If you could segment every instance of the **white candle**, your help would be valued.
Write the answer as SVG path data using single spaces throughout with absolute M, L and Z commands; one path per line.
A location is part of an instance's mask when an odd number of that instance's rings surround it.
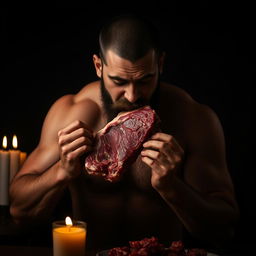
M 18 171 L 20 167 L 20 150 L 16 149 L 18 148 L 18 144 L 17 137 L 15 134 L 13 137 L 12 143 L 13 149 L 8 151 L 10 152 L 10 181 L 11 182 L 13 178 Z
M 8 137 L 4 136 L 2 145 L 3 145 L 4 150 L 0 150 L 0 205 L 4 206 L 9 205 L 9 174 L 10 158 L 10 154 L 7 150 L 6 152 L 7 144 L 7 138 Z
M 86 232 L 86 223 L 81 221 L 74 221 L 74 223 L 73 224 L 71 220 L 68 216 L 66 219 L 66 223 L 63 221 L 57 221 L 53 222 L 53 255 L 56 256 L 85 256 L 85 252 Z

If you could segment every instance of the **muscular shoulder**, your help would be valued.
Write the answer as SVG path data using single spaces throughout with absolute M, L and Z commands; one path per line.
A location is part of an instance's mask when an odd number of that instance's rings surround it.
M 165 98 L 165 101 L 168 106 L 176 111 L 180 114 L 187 120 L 192 122 L 197 120 L 197 123 L 202 120 L 202 122 L 207 120 L 207 122 L 211 120 L 216 122 L 218 118 L 215 113 L 209 106 L 202 104 L 198 102 L 187 92 L 185 90 L 174 85 L 163 83 L 161 89 L 162 87 L 161 97 Z
M 218 151 L 223 155 L 225 155 L 225 141 L 223 129 L 221 122 L 218 116 L 214 110 L 209 106 L 196 101 L 192 98 L 187 98 L 184 105 L 185 105 L 180 113 L 183 119 L 183 130 L 186 137 L 187 145 L 189 151 L 198 152 L 206 157 L 206 153 L 209 156 L 218 155 L 214 152 Z
M 100 109 L 99 102 L 96 96 L 97 92 L 97 84 L 89 84 L 82 89 L 78 94 L 71 94 L 65 95 L 55 101 L 48 112 L 44 121 L 42 132 L 42 136 L 48 137 L 52 136 L 56 137 L 58 131 L 66 126 L 75 120 L 79 120 L 85 123 L 92 128 L 97 122 L 100 117 Z
M 80 119 L 81 121 L 88 122 L 92 125 L 95 120 L 93 119 L 97 118 L 97 115 L 99 111 L 99 106 L 96 99 L 90 96 L 91 92 L 90 88 L 84 88 L 82 91 L 77 94 L 71 94 L 63 96 L 56 101 L 51 108 L 49 114 L 55 116 L 53 117 L 59 121 L 62 120 L 65 127 L 66 123 L 66 122 L 75 121 L 72 119 Z
M 208 106 L 200 103 L 195 100 L 184 90 L 176 86 L 167 84 L 162 84 L 162 90 L 161 97 L 165 98 L 164 108 L 168 110 L 168 113 L 170 117 L 170 124 L 175 123 L 178 125 L 174 127 L 178 130 L 178 133 L 182 132 L 182 138 L 189 144 L 195 146 L 200 145 L 199 141 L 202 140 L 202 143 L 208 139 L 209 140 L 218 137 L 219 141 L 223 141 L 223 133 L 221 124 L 219 119 L 214 110 Z
M 220 119 L 214 111 L 208 106 L 202 104 L 196 103 L 194 107 L 190 110 L 190 116 L 189 120 L 191 129 L 189 135 L 192 146 L 194 150 L 198 150 L 202 151 L 203 148 L 209 148 L 209 145 L 211 145 L 211 148 L 218 148 L 221 153 L 225 154 L 225 143 L 224 134 Z

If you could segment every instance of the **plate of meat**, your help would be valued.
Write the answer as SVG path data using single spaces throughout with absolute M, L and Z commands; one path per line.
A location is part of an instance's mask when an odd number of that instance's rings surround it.
M 116 247 L 98 252 L 96 256 L 219 256 L 216 254 L 208 252 L 204 249 L 200 248 L 185 248 L 183 241 L 173 241 L 169 247 L 165 247 L 164 245 L 159 242 L 158 238 L 154 237 L 149 238 L 145 238 L 141 240 L 137 241 L 130 241 L 128 246 Z

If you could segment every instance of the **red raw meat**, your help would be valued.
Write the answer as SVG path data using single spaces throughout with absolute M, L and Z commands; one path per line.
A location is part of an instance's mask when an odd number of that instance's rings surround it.
M 168 249 L 169 253 L 168 256 L 177 255 L 181 256 L 185 256 L 186 255 L 185 252 L 184 243 L 180 240 L 176 241 L 174 241 L 172 242 L 170 247 Z
M 159 242 L 158 238 L 154 237 L 150 237 L 152 238 L 145 238 L 141 240 L 133 241 L 129 241 L 129 246 L 117 247 L 111 249 L 107 251 L 107 256 L 207 256 L 207 252 L 205 249 L 199 248 L 195 248 L 185 249 L 184 244 L 181 240 L 177 241 L 173 241 L 170 247 L 166 248 L 165 249 L 164 245 Z
M 149 238 L 145 238 L 141 240 L 137 241 L 130 241 L 128 246 L 121 247 L 117 247 L 113 248 L 108 251 L 108 256 L 164 256 L 165 250 L 164 245 L 160 243 L 156 237 L 153 237 Z
M 128 256 L 130 253 L 130 248 L 126 246 L 122 246 L 124 247 L 116 247 L 112 249 L 109 250 L 107 255 L 110 256 Z
M 155 129 L 159 119 L 154 110 L 148 106 L 146 106 L 138 109 L 120 114 L 110 122 L 96 134 L 95 141 L 95 150 L 85 158 L 85 167 L 88 173 L 94 175 L 102 176 L 107 180 L 111 182 L 116 181 L 119 179 L 127 165 L 131 164 L 137 157 L 140 152 L 142 145 L 152 134 Z

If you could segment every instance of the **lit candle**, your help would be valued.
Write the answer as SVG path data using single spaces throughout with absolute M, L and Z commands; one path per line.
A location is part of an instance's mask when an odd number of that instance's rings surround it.
M 66 217 L 65 222 L 63 221 L 57 221 L 53 222 L 53 255 L 56 256 L 84 256 L 85 254 L 86 232 L 86 223 L 82 221 L 74 221 L 74 223 L 71 222 L 73 221 L 69 218 L 71 217 Z
M 20 168 L 21 168 L 25 160 L 26 160 L 27 154 L 26 152 L 20 152 Z
M 4 136 L 2 144 L 4 150 L 0 150 L 0 205 L 5 206 L 7 206 L 9 203 L 9 175 L 10 157 L 10 153 L 6 150 L 7 146 L 7 138 L 8 137 Z
M 11 153 L 10 154 L 10 182 L 11 182 L 13 178 L 18 171 L 20 166 L 20 150 L 16 149 L 18 148 L 18 144 L 17 137 L 15 134 L 13 137 L 12 143 L 13 149 L 8 151 Z

